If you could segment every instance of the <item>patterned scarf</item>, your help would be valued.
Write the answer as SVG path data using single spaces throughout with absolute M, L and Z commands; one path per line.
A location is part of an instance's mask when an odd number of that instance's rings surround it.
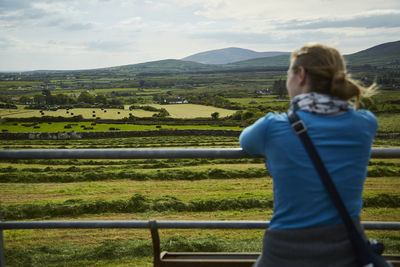
M 288 112 L 289 114 L 296 111 L 301 110 L 310 111 L 308 112 L 319 114 L 330 114 L 342 111 L 346 111 L 350 109 L 354 109 L 354 105 L 351 102 L 338 99 L 329 95 L 312 92 L 298 95 L 294 97 L 291 101 L 290 106 Z

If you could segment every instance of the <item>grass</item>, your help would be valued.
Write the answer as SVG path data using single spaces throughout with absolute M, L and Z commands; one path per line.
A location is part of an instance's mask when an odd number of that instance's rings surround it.
M 153 117 L 151 116 L 157 112 L 152 112 L 139 109 L 134 109 L 131 111 L 127 108 L 123 109 L 115 109 L 107 108 L 103 110 L 99 108 L 73 108 L 68 111 L 65 109 L 59 109 L 56 111 L 49 111 L 45 110 L 43 116 L 48 116 L 59 117 L 57 116 L 71 117 L 81 115 L 86 119 L 90 119 L 98 117 L 102 119 L 115 119 L 113 120 L 128 118 L 130 113 L 134 116 L 139 117 Z M 197 118 L 199 117 L 210 118 L 212 113 L 217 112 L 219 113 L 221 118 L 232 114 L 236 111 L 216 107 L 192 104 L 182 104 L 160 105 L 152 104 L 151 106 L 158 108 L 165 108 L 170 114 L 171 118 Z M 39 110 L 22 109 L 0 109 L 0 117 L 9 118 L 17 118 L 40 117 L 42 116 Z M 93 117 L 94 113 L 96 117 Z
M 112 200 L 125 199 L 136 193 L 142 194 L 151 198 L 155 198 L 166 194 L 173 195 L 185 201 L 214 198 L 237 197 L 261 197 L 267 194 L 271 196 L 271 181 L 264 179 L 237 179 L 215 180 L 212 179 L 208 180 L 203 180 L 187 182 L 177 181 L 133 181 L 125 180 L 75 183 L 23 183 L 19 184 L 11 183 L 0 183 L 0 190 L 2 193 L 0 197 L 0 202 L 5 205 L 31 203 L 32 204 L 59 203 L 71 198 L 87 200 L 101 199 Z M 204 189 L 199 192 L 199 188 Z
M 378 131 L 381 132 L 390 133 L 394 132 L 395 133 L 399 133 L 400 131 L 400 114 L 398 113 L 386 113 L 382 114 L 377 114 L 378 122 Z
M 140 137 L 118 138 L 111 138 L 64 140 L 1 140 L 0 145 L 0 149 L 23 149 L 56 148 L 99 148 L 103 149 L 108 148 L 146 148 L 169 147 L 238 147 L 238 136 L 211 136 L 205 135 L 193 136 L 187 135 L 189 136 L 162 136 Z
M 252 101 L 253 102 L 257 102 L 254 104 L 268 104 L 272 106 L 279 105 L 277 106 L 286 105 L 290 104 L 288 99 L 278 99 L 276 95 L 264 95 L 259 97 L 256 98 L 252 97 L 234 98 L 230 98 L 228 99 L 232 102 L 237 103 L 244 105 L 253 105 Z
M 166 130 L 171 129 L 200 129 L 204 130 L 209 129 L 238 130 L 242 130 L 242 127 L 230 126 L 201 125 L 147 125 L 123 124 L 97 123 L 93 124 L 92 122 L 55 122 L 47 123 L 49 122 L 34 123 L 36 124 L 30 123 L 4 122 L 0 124 L 0 131 L 5 130 L 10 133 L 27 132 L 39 133 L 40 132 L 71 132 L 69 131 L 83 132 L 90 131 L 88 132 L 99 131 L 109 131 L 110 128 L 117 128 L 121 131 L 135 131 L 158 130 L 162 129 Z M 66 126 L 69 128 L 64 128 Z
M 62 230 L 29 230 L 5 231 L 6 253 L 9 266 L 30 266 L 34 265 L 49 266 L 61 265 L 76 266 L 83 264 L 87 266 L 152 266 L 151 245 L 149 230 L 131 229 L 113 229 L 75 230 L 66 229 Z M 241 251 L 256 252 L 261 250 L 263 230 L 194 230 L 190 229 L 182 230 L 170 229 L 172 230 L 160 230 L 161 250 L 176 251 L 224 251 L 237 252 Z M 167 215 L 162 213 L 140 214 L 108 214 L 100 216 L 82 217 L 86 220 L 147 220 L 154 217 L 158 220 L 220 220 L 228 217 L 232 220 L 252 219 L 265 221 L 271 215 L 271 211 L 255 209 L 241 212 L 195 213 L 177 213 L 171 212 Z M 368 236 L 385 242 L 386 248 L 385 254 L 399 253 L 399 244 L 395 241 L 400 239 L 400 233 L 391 231 L 367 231 Z M 391 211 L 386 211 L 387 216 Z M 374 217 L 368 220 L 372 221 Z
M 138 212 L 120 213 L 110 210 L 96 214 L 85 213 L 74 216 L 46 216 L 40 219 L 65 220 L 146 220 L 152 219 L 163 220 L 256 220 L 263 221 L 270 220 L 272 213 L 272 207 L 257 208 L 233 207 L 227 210 L 219 209 L 215 211 L 178 211 L 173 208 L 184 203 L 214 200 L 213 204 L 222 202 L 229 198 L 234 200 L 259 199 L 272 199 L 272 181 L 266 175 L 261 178 L 249 178 L 209 179 L 188 181 L 176 180 L 165 181 L 157 180 L 134 181 L 125 179 L 71 183 L 0 183 L 0 202 L 2 206 L 32 204 L 41 206 L 59 204 L 70 199 L 69 203 L 91 203 L 101 199 L 109 204 L 115 201 L 124 201 L 138 193 L 164 209 L 149 209 Z M 27 230 L 3 231 L 9 266 L 79 266 L 152 266 L 151 245 L 149 230 L 131 229 L 83 229 L 79 230 L 60 229 L 56 230 Z M 68 174 L 81 176 L 88 172 L 109 173 L 129 172 L 152 173 L 168 173 L 173 176 L 176 171 L 202 172 L 211 169 L 223 169 L 231 172 L 253 168 L 265 169 L 262 159 L 242 159 L 238 160 L 220 159 L 173 159 L 167 160 L 17 160 L 0 162 L 0 175 L 7 174 L 36 175 L 40 176 Z M 77 148 L 158 147 L 179 147 L 183 145 L 190 147 L 237 147 L 237 137 L 217 136 L 165 136 L 163 137 L 149 137 L 81 140 L 1 140 L 0 147 L 17 148 L 30 147 L 34 148 L 63 147 Z M 160 231 L 162 249 L 181 251 L 260 251 L 263 230 L 214 230 L 173 229 Z M 364 195 L 370 202 L 362 211 L 361 217 L 363 221 L 400 221 L 400 208 L 381 205 L 379 201 L 388 201 L 384 195 L 399 196 L 400 184 L 398 177 L 399 159 L 372 159 L 370 165 L 371 173 L 379 174 L 381 170 L 394 170 L 393 177 L 369 177 L 366 181 Z M 384 241 L 387 247 L 386 254 L 400 254 L 400 233 L 396 231 L 367 231 L 368 235 Z
M 130 113 L 137 117 L 150 117 L 156 112 L 151 112 L 140 109 L 136 109 L 131 111 L 128 109 L 114 109 L 108 108 L 103 110 L 99 108 L 73 108 L 68 111 L 68 114 L 66 109 L 59 109 L 56 111 L 44 110 L 44 116 L 49 116 L 56 117 L 60 116 L 67 117 L 71 117 L 81 115 L 86 119 L 92 119 L 98 117 L 102 119 L 119 119 L 128 118 Z M 38 117 L 42 117 L 40 110 L 20 109 L 0 109 L 0 117 L 11 118 L 19 118 Z M 95 117 L 92 116 L 95 115 Z
M 218 112 L 221 118 L 231 115 L 237 111 L 231 110 L 209 106 L 200 105 L 192 104 L 173 104 L 165 105 L 151 104 L 151 106 L 158 108 L 165 108 L 169 113 L 172 118 L 190 118 L 205 117 L 210 118 L 212 113 Z
M 120 178 L 120 180 L 88 181 L 84 181 L 77 183 L 9 183 L 1 182 L 0 187 L 1 194 L 0 200 L 4 205 L 30 203 L 38 203 L 61 202 L 71 198 L 88 200 L 101 198 L 108 200 L 114 200 L 123 198 L 127 198 L 136 193 L 139 193 L 154 198 L 166 194 L 171 194 L 185 201 L 197 199 L 232 197 L 259 197 L 265 195 L 271 195 L 272 191 L 272 180 L 263 178 L 255 179 L 216 179 L 193 180 L 189 182 L 180 180 L 154 180 L 134 181 Z M 395 177 L 383 177 L 379 178 L 368 178 L 365 185 L 367 196 L 370 192 L 379 193 L 398 193 L 400 189 L 400 181 Z M 55 167 L 53 175 L 58 171 Z M 148 174 L 149 176 L 154 172 L 152 171 Z M 247 167 L 242 167 L 244 171 Z M 33 173 L 28 173 L 28 175 L 33 175 Z M 48 174 L 38 174 L 43 176 Z M 199 192 L 199 188 L 204 189 Z

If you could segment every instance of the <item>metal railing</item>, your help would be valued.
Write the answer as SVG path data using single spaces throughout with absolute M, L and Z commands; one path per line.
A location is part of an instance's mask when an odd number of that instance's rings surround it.
M 60 149 L 18 150 L 4 150 L 0 151 L 0 159 L 154 159 L 177 158 L 225 158 L 229 159 L 238 158 L 248 158 L 252 157 L 239 148 L 217 148 L 195 149 L 188 149 L 86 149 Z M 1 212 L 0 215 L 0 267 L 5 266 L 5 255 L 3 235 L 3 230 L 34 229 L 84 229 L 107 228 L 125 228 L 148 229 L 150 224 L 146 221 L 1 221 Z M 157 221 L 158 228 L 171 229 L 265 229 L 269 226 L 269 222 L 263 221 Z M 400 222 L 361 222 L 365 229 L 370 230 L 400 230 Z M 400 158 L 400 148 L 373 148 L 371 158 Z
M 213 148 L 197 149 L 192 148 L 188 149 L 50 149 L 6 150 L 0 151 L 0 159 L 154 159 L 177 158 L 251 158 L 249 155 L 240 148 Z M 371 158 L 400 158 L 400 148 L 372 148 Z

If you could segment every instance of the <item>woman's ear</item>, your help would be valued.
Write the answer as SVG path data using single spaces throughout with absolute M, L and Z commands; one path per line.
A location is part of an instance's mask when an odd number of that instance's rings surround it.
M 307 77 L 307 73 L 305 68 L 301 66 L 299 66 L 298 70 L 299 84 L 304 86 L 306 83 Z

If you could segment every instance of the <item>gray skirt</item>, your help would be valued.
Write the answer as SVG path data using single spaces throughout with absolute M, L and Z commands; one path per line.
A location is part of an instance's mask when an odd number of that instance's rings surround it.
M 337 225 L 300 229 L 278 230 L 267 230 L 264 235 L 262 253 L 253 267 L 283 267 L 296 266 L 315 267 L 319 266 L 324 267 L 357 267 L 355 255 L 345 227 L 342 223 Z M 366 238 L 358 217 L 354 221 L 356 226 L 362 234 L 364 238 Z

